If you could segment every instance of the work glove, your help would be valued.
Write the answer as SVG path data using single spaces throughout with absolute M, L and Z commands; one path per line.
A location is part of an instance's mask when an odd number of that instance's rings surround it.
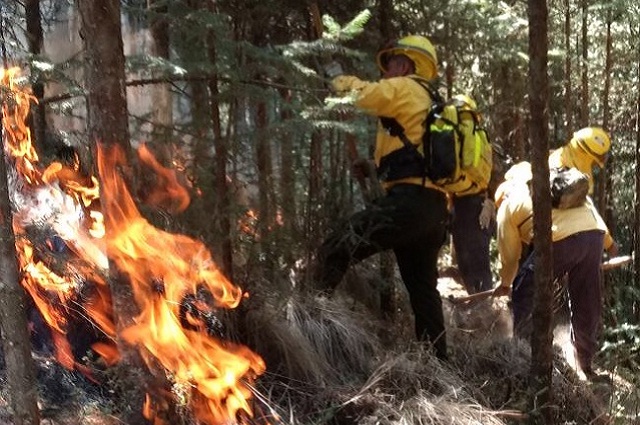
M 333 79 L 338 76 L 343 75 L 344 73 L 342 66 L 339 62 L 335 61 L 332 61 L 332 62 L 324 65 L 323 67 L 325 74 L 328 78 Z
M 361 179 L 369 177 L 370 171 L 373 165 L 370 160 L 362 158 L 358 158 L 352 162 L 352 172 L 353 176 L 357 179 Z
M 619 252 L 619 249 L 617 244 L 614 240 L 611 245 L 606 249 L 607 253 L 611 259 L 612 258 L 618 256 Z
M 491 223 L 495 216 L 495 204 L 491 199 L 487 198 L 483 202 L 481 211 L 479 215 L 479 224 L 482 229 L 488 229 Z
M 511 287 L 509 286 L 504 285 L 500 285 L 493 289 L 492 297 L 497 297 L 506 296 L 511 294 Z

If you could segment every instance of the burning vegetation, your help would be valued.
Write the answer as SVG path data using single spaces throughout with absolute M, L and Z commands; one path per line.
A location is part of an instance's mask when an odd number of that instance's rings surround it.
M 263 360 L 248 348 L 224 339 L 218 316 L 222 310 L 236 308 L 247 294 L 224 277 L 203 244 L 186 236 L 173 234 L 157 229 L 141 216 L 120 172 L 127 160 L 117 147 L 98 145 L 96 152 L 99 177 L 82 175 L 77 156 L 69 163 L 54 162 L 42 169 L 33 146 L 26 122 L 33 96 L 17 83 L 20 69 L 12 68 L 0 72 L 3 91 L 3 141 L 11 168 L 11 195 L 15 211 L 13 225 L 22 284 L 33 300 L 36 315 L 41 316 L 53 343 L 55 360 L 66 368 L 84 371 L 92 378 L 87 368 L 79 362 L 67 338 L 70 321 L 79 308 L 100 334 L 92 348 L 108 366 L 120 362 L 123 345 L 134 348 L 150 370 L 161 369 L 182 394 L 198 422 L 215 424 L 235 421 L 239 416 L 252 417 L 250 384 L 266 369 Z M 188 205 L 188 194 L 177 183 L 174 173 L 161 167 L 143 145 L 139 150 L 142 160 L 156 170 L 164 184 L 162 192 L 153 192 L 148 199 L 156 203 L 171 203 L 179 211 Z M 109 287 L 113 269 L 124 275 L 132 290 L 137 316 L 115 322 Z M 148 396 L 149 403 L 144 407 L 145 417 L 155 423 L 161 423 L 158 407 L 173 402 L 166 399 L 153 404 Z
M 527 421 L 530 410 L 526 406 L 530 357 L 529 347 L 481 327 L 464 326 L 495 316 L 490 328 L 501 321 L 494 311 L 479 310 L 478 317 L 464 317 L 452 311 L 448 328 L 453 350 L 450 363 L 441 363 L 421 346 L 402 342 L 412 319 L 402 312 L 393 328 L 379 322 L 361 303 L 352 302 L 348 296 L 331 299 L 305 297 L 297 293 L 284 296 L 256 283 L 252 297 L 222 275 L 204 244 L 185 235 L 169 233 L 153 226 L 142 216 L 122 174 L 128 168 L 126 155 L 116 146 L 97 144 L 95 153 L 98 176 L 86 175 L 73 148 L 46 166 L 41 165 L 26 124 L 32 95 L 20 82 L 19 69 L 0 69 L 3 139 L 8 166 L 16 252 L 23 286 L 30 297 L 29 315 L 39 373 L 47 415 L 56 423 L 123 424 L 116 415 L 125 409 L 114 402 L 118 393 L 124 404 L 131 401 L 125 387 L 145 387 L 144 401 L 135 406 L 149 424 L 288 424 L 311 423 L 341 424 L 468 423 L 499 424 Z M 620 378 L 611 386 L 590 388 L 582 383 L 558 355 L 552 383 L 558 400 L 556 423 L 606 423 L 615 416 L 626 417 L 638 404 L 633 387 Z M 144 144 L 138 151 L 139 159 L 157 174 L 157 190 L 147 190 L 145 201 L 176 213 L 189 206 L 189 193 L 179 183 L 175 173 L 159 164 Z M 115 284 L 130 287 L 133 314 L 129 317 L 117 309 L 111 295 Z M 227 330 L 226 315 L 249 304 L 238 319 L 245 330 L 242 344 Z M 0 425 L 11 418 L 0 409 Z M 607 410 L 605 399 L 619 411 Z M 64 413 L 51 407 L 65 405 Z M 5 395 L 0 392 L 0 408 Z

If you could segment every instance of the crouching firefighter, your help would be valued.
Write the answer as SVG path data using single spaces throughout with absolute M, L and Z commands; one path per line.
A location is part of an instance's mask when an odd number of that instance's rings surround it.
M 437 288 L 437 260 L 440 249 L 445 239 L 448 216 L 446 193 L 424 176 L 424 164 L 422 156 L 423 123 L 433 103 L 429 94 L 422 85 L 433 81 L 437 76 L 437 58 L 435 48 L 427 37 L 411 35 L 391 42 L 377 53 L 377 62 L 383 77 L 377 82 L 364 81 L 355 76 L 339 75 L 334 77 L 331 84 L 334 91 L 340 94 L 352 94 L 355 98 L 355 105 L 366 113 L 379 118 L 374 157 L 377 172 L 385 193 L 362 211 L 355 213 L 330 234 L 318 249 L 314 281 L 320 291 L 331 292 L 340 283 L 349 266 L 384 250 L 393 250 L 402 279 L 408 291 L 415 320 L 416 337 L 432 346 L 440 359 L 447 359 L 447 350 L 441 298 Z M 404 141 L 394 132 L 393 125 L 400 126 Z
M 613 240 L 604 221 L 595 208 L 591 199 L 587 197 L 580 205 L 566 208 L 552 208 L 552 227 L 553 278 L 561 282 L 566 275 L 569 304 L 572 338 L 579 370 L 586 378 L 593 378 L 595 374 L 592 363 L 598 348 L 598 331 L 603 310 L 600 266 L 604 248 L 608 251 L 615 249 Z M 515 336 L 526 339 L 530 338 L 532 331 L 531 315 L 533 311 L 534 285 L 534 252 L 529 252 L 523 263 L 519 264 L 523 243 L 529 245 L 533 238 L 533 203 L 529 186 L 532 176 L 530 164 L 523 162 L 513 166 L 509 173 L 514 177 L 503 183 L 496 192 L 497 214 L 497 240 L 501 267 L 500 272 L 501 284 L 494 289 L 494 295 L 501 296 L 511 293 Z

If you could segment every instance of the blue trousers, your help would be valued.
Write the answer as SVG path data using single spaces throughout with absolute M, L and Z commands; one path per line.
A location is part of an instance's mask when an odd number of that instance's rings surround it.
M 598 346 L 597 334 L 602 312 L 601 270 L 600 265 L 602 259 L 604 232 L 596 230 L 577 233 L 553 243 L 553 279 L 560 280 L 567 275 L 570 316 L 573 340 L 578 362 L 582 369 L 590 368 Z M 534 283 L 534 255 L 532 251 L 521 267 L 513 284 L 512 301 L 515 334 L 519 337 L 528 338 L 531 332 L 531 315 L 533 307 Z
M 340 283 L 349 266 L 381 251 L 390 249 L 394 252 L 402 279 L 408 292 L 415 319 L 415 330 L 418 340 L 432 342 L 438 357 L 446 358 L 446 340 L 441 298 L 437 286 L 437 262 L 439 251 L 445 239 L 448 215 L 445 195 L 439 191 L 411 184 L 403 184 L 392 187 L 385 196 L 375 201 L 373 205 L 353 215 L 329 235 L 318 250 L 315 282 L 319 290 L 331 291 Z

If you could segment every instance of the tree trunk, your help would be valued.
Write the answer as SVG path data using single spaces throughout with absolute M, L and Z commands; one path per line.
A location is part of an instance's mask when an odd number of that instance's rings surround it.
M 297 239 L 298 233 L 298 219 L 295 194 L 296 192 L 295 183 L 293 134 L 287 130 L 283 130 L 280 146 L 280 160 L 281 164 L 280 181 L 279 186 L 281 195 L 282 223 L 287 244 L 284 248 L 284 258 L 287 268 L 291 267 L 296 260 L 293 248 L 293 241 Z M 290 107 L 291 107 L 292 94 L 290 89 L 280 89 L 280 93 L 283 104 L 281 107 L 280 118 L 281 122 L 286 125 L 287 121 L 293 117 Z
M 159 83 L 154 85 L 151 93 L 152 99 L 152 118 L 154 125 L 159 131 L 154 131 L 155 135 L 155 140 L 151 142 L 154 146 L 157 159 L 166 166 L 170 166 L 172 157 L 171 151 L 173 114 L 173 102 L 170 83 Z M 170 59 L 170 47 L 169 26 L 167 18 L 168 8 L 166 3 L 158 0 L 148 0 L 147 5 L 147 9 L 149 16 L 149 30 L 151 38 L 150 49 L 150 53 L 155 56 L 168 60 Z
M 15 240 L 12 224 L 12 215 L 9 194 L 5 159 L 3 153 L 0 157 L 0 323 L 9 390 L 13 412 L 13 424 L 20 425 L 32 425 L 39 424 L 39 412 L 37 404 L 37 390 L 34 365 L 32 360 L 30 338 L 26 314 L 27 310 L 25 292 L 21 285 L 16 255 Z
M 213 129 L 213 140 L 215 151 L 214 187 L 217 195 L 216 212 L 217 221 L 216 225 L 221 243 L 221 270 L 230 281 L 234 281 L 233 264 L 233 253 L 231 216 L 233 207 L 227 177 L 227 165 L 229 154 L 228 137 L 222 134 L 217 73 L 209 81 L 209 86 L 211 118 Z M 207 44 L 208 57 L 211 64 L 215 68 L 217 60 L 217 55 L 214 32 L 210 31 Z M 209 8 L 213 14 L 215 5 L 210 3 Z
M 39 102 L 31 105 L 30 110 L 29 125 L 32 131 L 32 143 L 38 152 L 43 152 L 45 144 L 46 124 L 45 108 L 42 100 L 44 97 L 44 84 L 39 81 L 35 81 L 32 85 L 33 94 Z M 36 56 L 42 54 L 43 42 L 43 31 L 41 23 L 40 0 L 26 0 L 24 4 L 25 12 L 28 48 L 30 54 Z
M 322 136 L 319 130 L 315 129 L 311 135 L 309 171 L 308 193 L 305 230 L 305 236 L 308 242 L 308 253 L 311 254 L 318 245 L 320 238 L 321 221 L 319 215 L 322 203 L 320 191 L 322 186 L 322 172 L 323 168 L 322 155 Z
M 130 154 L 130 142 L 129 137 L 125 82 L 123 44 L 121 29 L 120 2 L 116 0 L 106 0 L 99 2 L 93 2 L 77 0 L 77 8 L 79 12 L 81 21 L 81 28 L 80 32 L 84 42 L 85 54 L 85 82 L 88 114 L 87 121 L 87 132 L 91 143 L 99 142 L 108 145 L 118 145 Z
M 5 22 L 3 10 L 4 3 L 0 3 L 0 52 L 2 59 L 3 68 L 7 69 L 9 68 L 9 64 L 7 50 L 7 46 L 5 28 Z
M 553 321 L 553 288 L 551 236 L 551 203 L 549 187 L 548 150 L 548 106 L 549 102 L 548 61 L 548 13 L 546 0 L 528 0 L 529 31 L 529 65 L 530 87 L 529 91 L 531 120 L 530 133 L 533 141 L 532 152 L 533 180 L 533 204 L 535 260 L 535 293 L 532 317 L 534 330 L 531 339 L 532 354 L 531 377 L 531 405 L 540 415 L 540 423 L 553 424 L 551 407 L 553 396 L 551 388 L 553 357 L 552 343 L 553 337 L 552 329 Z
M 322 199 L 321 194 L 323 169 L 322 152 L 322 135 L 319 129 L 314 129 L 311 134 L 310 147 L 309 175 L 308 188 L 307 208 L 305 220 L 305 237 L 307 241 L 307 253 L 310 261 L 311 253 L 315 251 L 320 239 L 321 221 L 319 215 L 322 210 Z M 322 25 L 320 9 L 317 1 L 313 1 L 309 6 L 309 19 L 307 23 L 307 34 L 309 40 L 315 40 L 322 37 Z M 312 283 L 309 287 L 313 287 Z
M 128 128 L 128 113 L 126 97 L 123 44 L 121 28 L 120 0 L 106 0 L 98 2 L 77 0 L 76 4 L 80 17 L 80 33 L 84 43 L 84 84 L 86 91 L 87 123 L 87 136 L 94 149 L 94 157 L 97 153 L 96 148 L 99 143 L 108 149 L 118 147 L 123 150 L 128 160 L 133 161 Z M 131 285 L 125 275 L 119 272 L 115 263 L 109 261 L 109 279 L 113 302 L 114 316 L 118 335 L 131 324 L 134 318 L 139 312 L 135 304 Z M 128 365 L 138 364 L 140 359 L 134 349 L 119 339 L 118 344 L 123 364 Z M 134 408 L 127 420 L 134 422 L 143 420 L 141 416 L 142 406 L 138 409 Z M 104 185 L 100 184 L 100 198 L 104 207 L 109 201 L 109 195 L 103 192 Z M 143 401 L 142 384 L 132 406 Z M 104 220 L 107 235 L 110 231 L 109 220 Z M 131 185 L 132 175 L 124 175 Z M 108 251 L 107 256 L 111 258 Z
M 267 128 L 268 124 L 267 103 L 263 99 L 257 102 L 255 114 L 256 118 L 256 143 L 255 158 L 257 167 L 258 179 L 258 236 L 261 248 L 260 250 L 264 259 L 263 266 L 263 270 L 269 275 L 268 278 L 272 278 L 271 274 L 275 265 L 272 251 L 270 248 L 272 238 L 270 234 L 274 223 L 272 211 L 271 194 L 273 176 L 272 175 L 272 169 L 270 145 L 267 139 Z
M 84 80 L 86 89 L 87 114 L 87 132 L 91 144 L 101 143 L 107 146 L 119 146 L 126 152 L 127 158 L 131 158 L 128 125 L 128 117 L 125 87 L 124 58 L 120 18 L 120 0 L 106 0 L 102 2 L 90 2 L 78 0 L 77 5 L 81 21 L 81 36 L 84 42 L 85 52 Z M 110 271 L 117 326 L 122 327 L 135 316 L 130 285 L 115 277 L 120 275 L 114 265 L 110 264 Z M 106 199 L 101 192 L 101 199 Z
M 564 99 L 566 122 L 566 132 L 567 138 L 573 134 L 573 102 L 572 77 L 571 44 L 571 7 L 570 0 L 564 0 L 565 11 L 564 34 L 565 57 L 564 76 L 565 95 Z
M 588 35 L 588 0 L 581 0 L 582 14 L 582 27 L 581 31 L 582 39 L 582 43 L 581 50 L 582 54 L 581 71 L 582 83 L 580 105 L 580 128 L 585 127 L 589 125 L 589 94 L 588 65 L 588 52 L 589 48 Z
M 635 137 L 636 135 L 635 146 L 635 184 L 634 213 L 633 252 L 636 253 L 640 253 L 640 92 L 638 92 L 636 97 Z M 634 282 L 637 284 L 640 280 L 640 255 L 636 254 L 634 260 Z M 640 79 L 640 49 L 639 49 L 636 56 L 637 75 Z M 636 320 L 640 320 L 640 309 L 636 309 Z
M 380 28 L 380 33 L 384 41 L 394 38 L 393 18 L 394 14 L 393 0 L 379 0 L 378 5 Z
M 612 172 L 615 168 L 615 160 L 614 156 L 610 156 L 607 165 L 600 174 L 600 180 L 599 191 L 597 194 L 597 200 L 599 209 L 603 214 L 606 223 L 611 233 L 615 234 L 615 222 L 613 218 L 612 185 Z M 612 39 L 611 28 L 613 20 L 613 13 L 610 7 L 607 11 L 605 60 L 604 77 L 604 85 L 602 102 L 603 106 L 603 123 L 602 125 L 605 130 L 610 131 L 609 125 L 610 119 L 610 105 L 609 101 L 611 82 L 611 76 L 613 64 L 611 51 L 612 49 Z

